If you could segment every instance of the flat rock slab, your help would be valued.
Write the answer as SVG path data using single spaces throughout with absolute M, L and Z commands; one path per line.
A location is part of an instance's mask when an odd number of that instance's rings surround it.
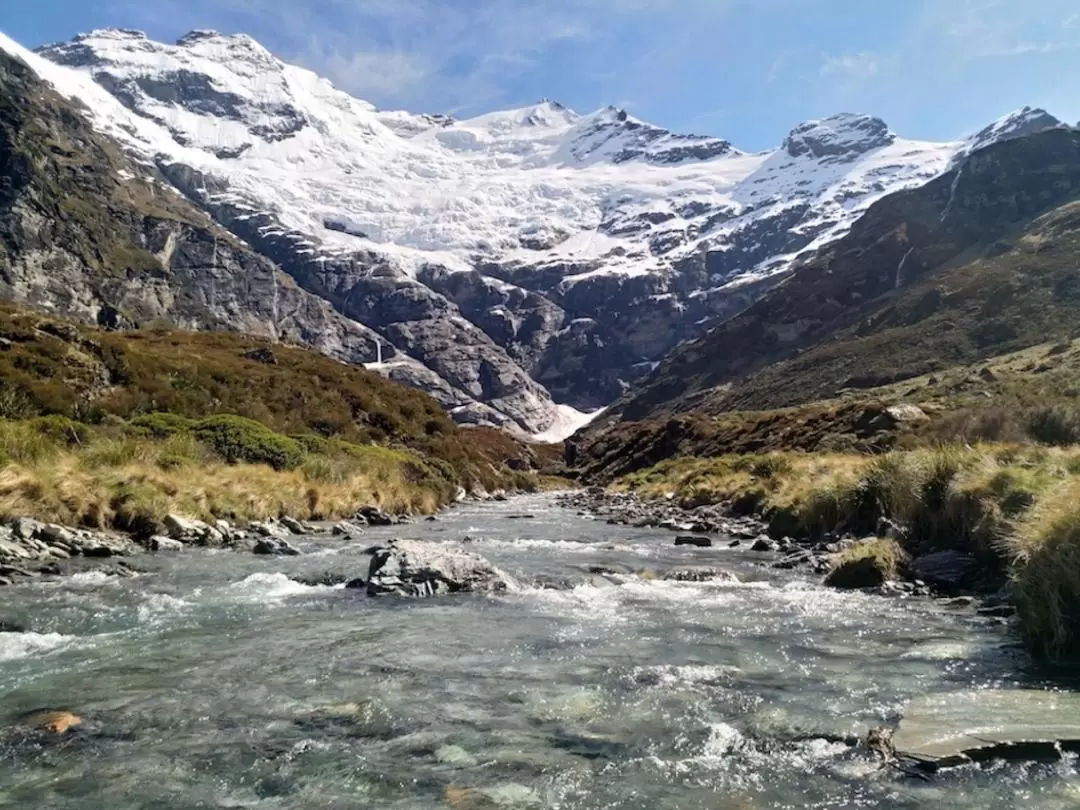
M 1036 690 L 984 690 L 930 695 L 912 701 L 892 739 L 896 754 L 920 760 L 937 767 L 948 767 L 996 758 L 1037 759 L 1055 755 L 1057 750 L 1080 750 L 1080 693 L 1056 692 Z

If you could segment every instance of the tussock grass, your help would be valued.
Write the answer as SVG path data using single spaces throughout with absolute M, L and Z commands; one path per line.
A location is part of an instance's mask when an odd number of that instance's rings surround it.
M 672 493 L 684 504 L 730 503 L 770 519 L 770 533 L 820 539 L 831 532 L 849 532 L 858 536 L 874 535 L 885 518 L 904 529 L 901 541 L 875 540 L 855 545 L 833 560 L 838 580 L 850 572 L 865 574 L 867 568 L 891 579 L 910 556 L 941 550 L 958 550 L 976 555 L 989 582 L 1013 577 L 1023 636 L 1034 653 L 1053 660 L 1080 657 L 1080 446 L 991 445 L 944 445 L 875 456 L 783 453 L 760 456 L 673 459 L 620 480 L 616 486 L 653 498 Z
M 359 444 L 313 435 L 284 436 L 257 422 L 226 414 L 195 421 L 168 414 L 147 414 L 128 422 L 118 418 L 93 427 L 56 415 L 17 421 L 0 420 L 0 516 L 28 516 L 66 524 L 129 530 L 141 535 L 156 531 L 170 511 L 205 519 L 254 520 L 286 515 L 307 519 L 334 519 L 350 515 L 363 505 L 375 505 L 394 513 L 431 513 L 454 498 L 460 486 L 490 483 L 524 492 L 553 487 L 555 479 L 541 479 L 534 473 L 509 470 L 493 461 L 505 450 L 501 439 L 462 467 L 446 459 L 425 455 L 409 448 Z M 477 433 L 482 451 L 486 433 Z
M 1013 574 L 1016 604 L 1025 641 L 1035 654 L 1053 660 L 1080 657 L 1080 477 L 1072 477 L 1039 501 L 1024 520 L 1020 521 L 1006 545 L 1013 556 Z
M 160 441 L 122 437 L 102 437 L 85 448 L 62 448 L 4 465 L 0 472 L 0 513 L 100 528 L 153 529 L 170 511 L 205 519 L 254 520 L 286 515 L 309 519 L 334 519 L 350 515 L 361 505 L 374 504 L 394 513 L 431 513 L 451 497 L 450 484 L 429 471 L 419 457 L 365 448 L 348 455 L 313 456 L 297 469 L 279 470 L 268 465 L 244 463 L 231 464 L 210 454 L 190 437 Z

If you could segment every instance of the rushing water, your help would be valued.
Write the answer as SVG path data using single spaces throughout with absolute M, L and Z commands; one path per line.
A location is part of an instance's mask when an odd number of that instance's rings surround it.
M 193 552 L 138 561 L 149 572 L 130 580 L 92 574 L 1 591 L 0 618 L 28 623 L 34 633 L 0 635 L 0 726 L 26 710 L 47 706 L 71 708 L 100 731 L 41 747 L 7 744 L 0 752 L 0 808 L 408 808 L 473 807 L 671 810 L 777 808 L 1071 808 L 1080 803 L 1077 763 L 1003 764 L 958 769 L 924 783 L 878 767 L 868 754 L 814 736 L 850 735 L 899 717 L 908 698 L 933 691 L 1032 683 L 1002 623 L 921 600 L 894 600 L 825 590 L 798 574 L 776 574 L 754 565 L 755 555 L 730 550 L 674 548 L 670 533 L 616 527 L 580 518 L 541 497 L 461 508 L 437 522 L 367 532 L 366 541 L 400 534 L 468 545 L 519 578 L 521 590 L 497 597 L 457 596 L 420 602 L 373 600 L 342 588 L 303 586 L 285 575 L 366 574 L 363 546 L 328 537 L 307 538 L 302 558 L 266 559 L 226 552 Z M 659 572 L 684 565 L 718 565 L 738 573 L 743 583 L 682 584 L 631 575 L 619 586 L 588 578 L 593 564 Z M 540 588 L 534 582 L 580 582 L 568 591 Z

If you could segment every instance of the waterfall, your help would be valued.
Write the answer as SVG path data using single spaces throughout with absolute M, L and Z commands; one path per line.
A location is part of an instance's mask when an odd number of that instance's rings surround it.
M 908 259 L 915 249 L 915 247 L 911 247 L 903 256 L 897 267 L 895 280 L 894 289 L 900 289 L 902 282 L 902 271 Z
M 958 169 L 951 186 L 950 195 L 946 206 L 940 219 L 940 223 L 943 223 L 951 211 L 955 200 L 957 188 L 963 173 L 963 168 L 962 166 Z

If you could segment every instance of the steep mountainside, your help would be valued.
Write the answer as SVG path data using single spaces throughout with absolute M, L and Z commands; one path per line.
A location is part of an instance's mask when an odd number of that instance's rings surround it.
M 916 190 L 895 194 L 875 204 L 847 235 L 804 263 L 791 277 L 750 308 L 673 353 L 637 391 L 615 404 L 607 420 L 640 420 L 693 411 L 706 413 L 783 408 L 881 386 L 1077 335 L 1080 291 L 1076 258 L 1080 249 L 1080 132 L 1058 128 L 996 144 L 962 159 L 949 173 Z
M 0 283 L 0 296 L 113 328 L 151 325 L 235 331 L 307 345 L 342 361 L 357 363 L 376 358 L 377 334 L 339 315 L 324 301 L 299 289 L 293 280 L 220 227 L 146 168 L 132 163 L 114 143 L 94 132 L 80 111 L 44 85 L 24 63 L 0 52 Z
M 172 46 L 151 41 L 139 32 L 106 29 L 39 50 L 43 60 L 0 38 L 0 48 L 21 54 L 63 94 L 86 102 L 96 128 L 112 136 L 230 230 L 344 315 L 375 330 L 413 364 L 388 364 L 387 374 L 434 391 L 460 421 L 501 422 L 540 432 L 557 420 L 554 399 L 584 410 L 606 405 L 680 342 L 748 306 L 787 274 L 792 262 L 840 238 L 871 204 L 895 191 L 922 186 L 965 155 L 999 141 L 1061 124 L 1043 111 L 1024 109 L 965 141 L 939 144 L 905 140 L 868 115 L 839 115 L 797 126 L 777 150 L 748 155 L 721 138 L 674 134 L 610 107 L 584 116 L 551 101 L 467 120 L 375 110 L 306 70 L 282 63 L 249 37 L 194 31 Z

